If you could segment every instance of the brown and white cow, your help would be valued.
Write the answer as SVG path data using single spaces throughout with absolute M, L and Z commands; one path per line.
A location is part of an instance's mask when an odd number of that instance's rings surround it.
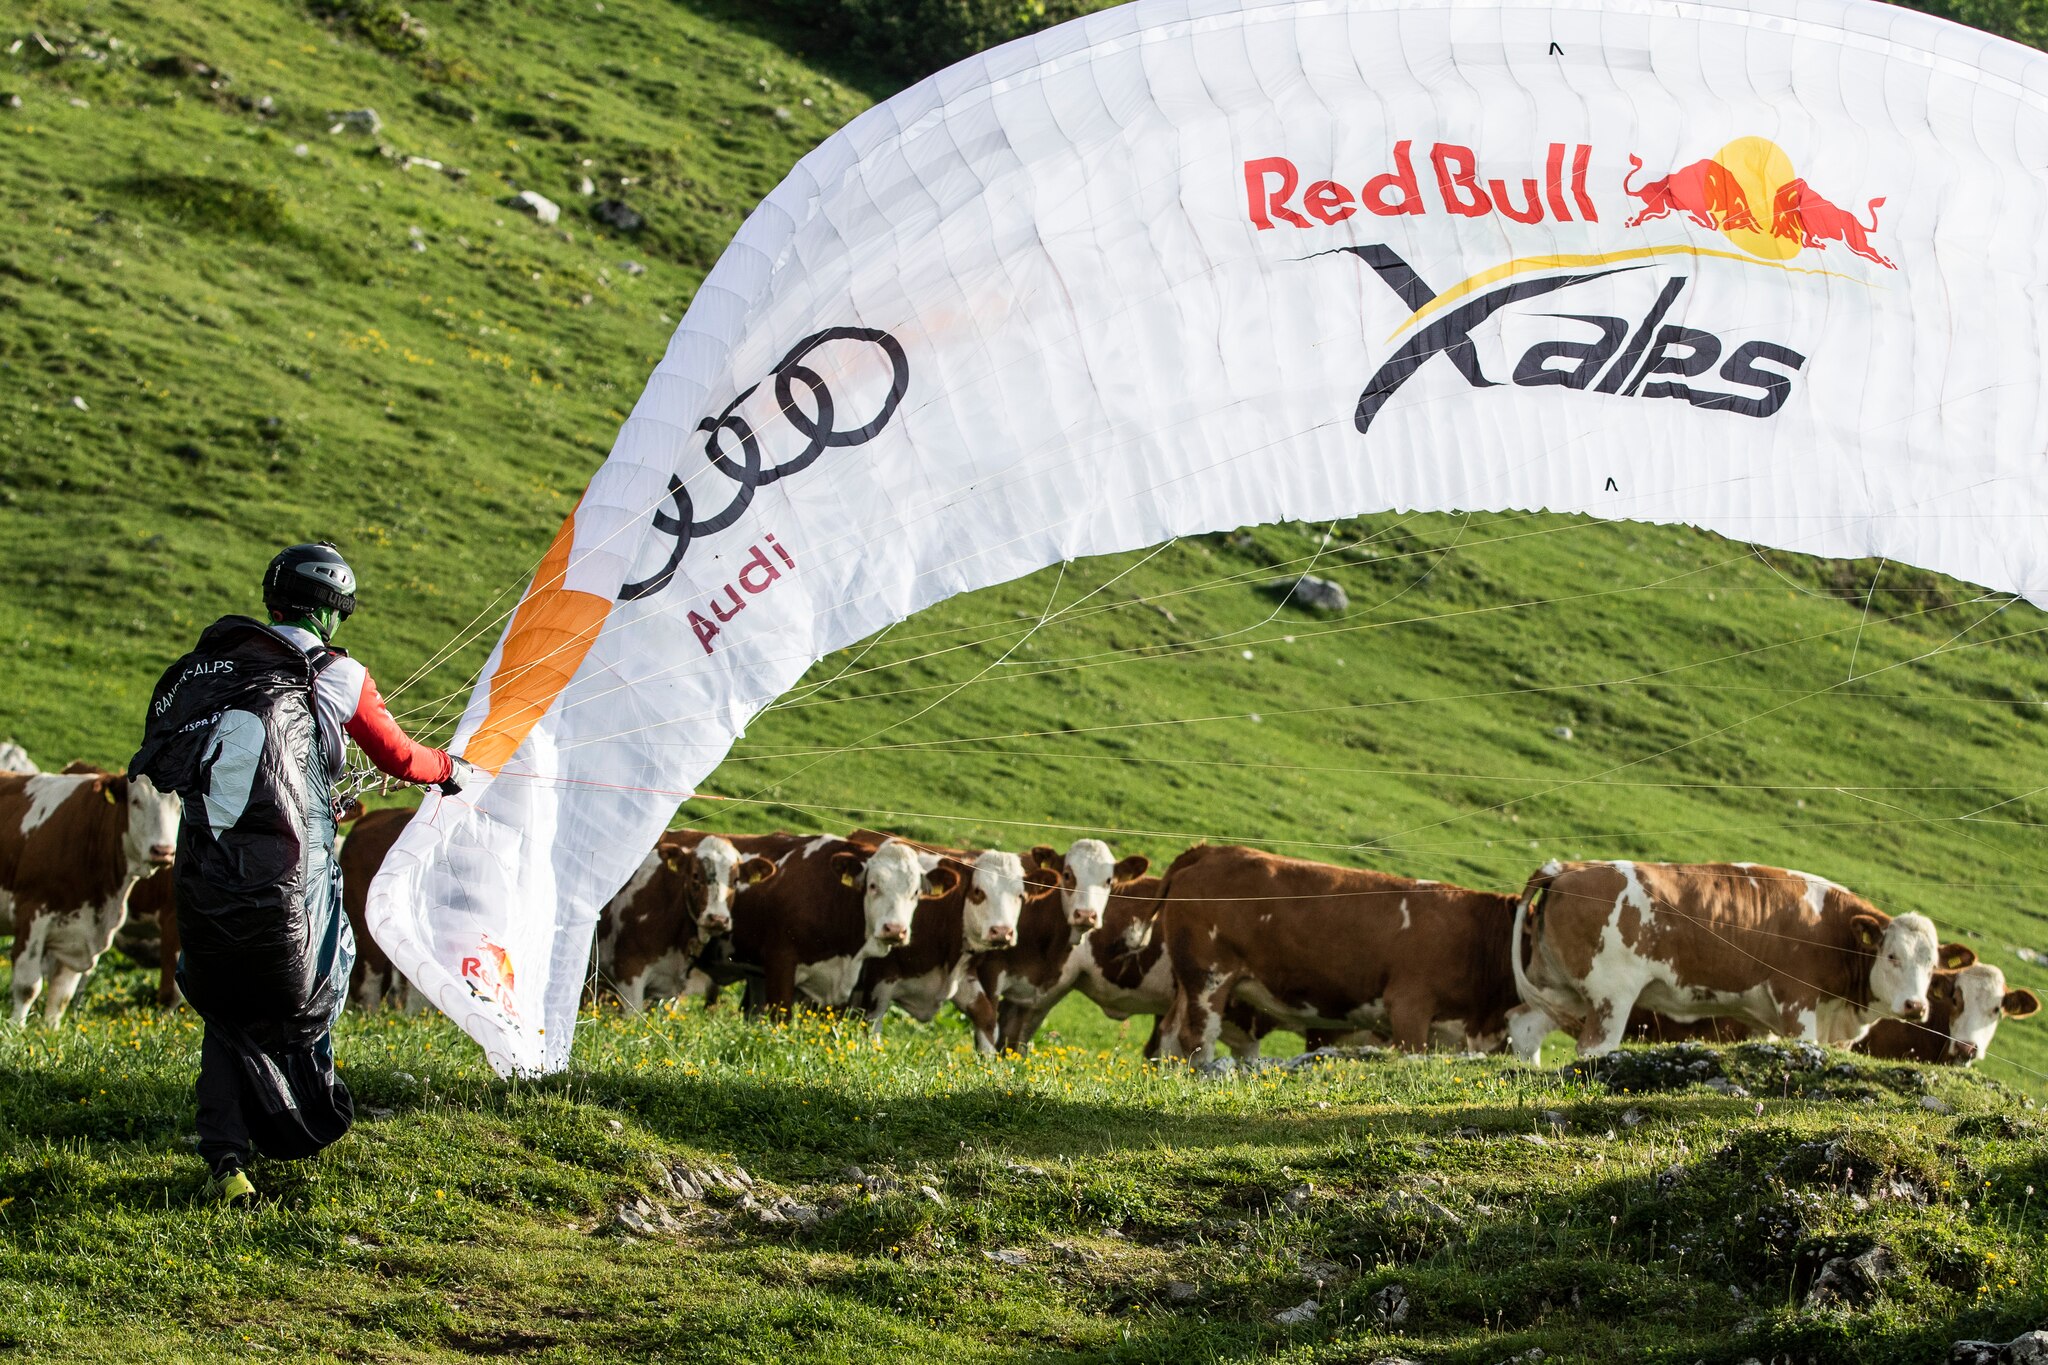
M 1153 916 L 1162 879 L 1140 875 L 1112 884 L 1090 928 L 1077 936 L 1066 902 L 1063 867 L 1038 861 L 1046 850 L 1033 849 L 1026 866 L 1059 878 L 1058 894 L 1029 895 L 1020 914 L 1017 942 L 1010 949 L 986 955 L 976 966 L 984 993 L 999 1004 L 999 1046 L 1008 1051 L 1029 1052 L 1033 1037 L 1062 998 L 1077 989 L 1115 1018 L 1162 1013 L 1171 1003 L 1171 978 L 1165 967 L 1163 947 L 1155 942 Z
M 945 895 L 923 899 L 916 908 L 909 940 L 865 964 L 852 1002 L 865 1012 L 877 1037 L 892 1003 L 923 1023 L 931 1021 L 944 1003 L 951 1000 L 972 1023 L 977 1051 L 994 1052 L 997 1042 L 998 1016 L 996 1002 L 986 994 L 976 971 L 978 957 L 1011 949 L 1017 941 L 1019 918 L 1031 889 L 1023 860 L 1015 854 L 992 850 L 975 852 L 919 846 L 922 854 L 958 871 L 960 881 Z M 1052 878 L 1039 872 L 1037 889 L 1042 899 L 1051 900 Z
M 876 843 L 821 836 L 777 835 L 734 840 L 740 852 L 768 857 L 779 870 L 774 877 L 741 890 L 733 900 L 732 957 L 737 964 L 760 971 L 759 987 L 749 989 L 747 1011 L 786 1014 L 799 997 L 826 1008 L 843 1008 L 852 998 L 865 963 L 912 941 L 915 911 L 922 900 L 948 895 L 962 879 L 956 870 L 892 837 Z
M 1883 1059 L 1970 1065 L 1986 1054 L 2002 1018 L 2026 1018 L 2038 1012 L 2042 1004 L 2034 991 L 2008 988 L 2003 972 L 1992 964 L 1975 962 L 1957 969 L 1937 969 L 1928 992 L 1929 1007 L 1926 1021 L 1917 1023 L 1901 1019 L 1881 1019 L 1853 1046 L 1856 1052 Z M 1944 956 L 1955 945 L 1943 945 Z
M 1278 1025 L 1295 1030 L 1385 1033 L 1403 1050 L 1418 1051 L 1437 1045 L 1484 1051 L 1500 1046 L 1516 996 L 1508 958 L 1517 901 L 1514 897 L 1367 870 L 1343 868 L 1234 846 L 1197 845 L 1177 858 L 1164 879 L 1158 920 L 1175 986 L 1172 1006 L 1164 1021 L 1163 1053 L 1209 1062 L 1233 1000 Z
M 1034 846 L 1024 858 L 1027 867 L 1043 868 L 1058 884 L 1061 906 L 1075 941 L 1101 925 L 1111 896 L 1119 886 L 1126 886 L 1146 874 L 1150 860 L 1142 855 L 1131 855 L 1118 861 L 1107 843 L 1099 839 L 1084 838 L 1073 841 L 1064 857 L 1046 845 Z
M 43 1013 L 48 1024 L 59 1023 L 82 979 L 110 944 L 126 913 L 127 898 L 137 882 L 174 861 L 180 804 L 176 796 L 159 793 L 147 777 L 85 772 L 0 776 L 0 912 L 11 913 L 13 924 L 12 1021 L 21 1024 L 48 982 Z
M 1583 1056 L 1607 1052 L 1622 1042 L 1632 1010 L 1639 1006 L 1683 1023 L 1727 1016 L 1765 1033 L 1847 1046 L 1883 1016 L 1923 1019 L 1938 946 L 1933 924 L 1917 913 L 1892 917 L 1830 881 L 1809 874 L 1753 864 L 1662 864 L 1606 861 L 1547 864 L 1528 882 L 1516 913 L 1511 962 L 1521 1003 L 1510 1025 L 1516 1053 L 1530 1062 L 1553 1027 L 1575 1034 Z
M 692 830 L 665 832 L 624 888 L 600 912 L 596 940 L 596 966 L 600 982 L 617 995 L 627 1013 L 638 1013 L 649 999 L 704 993 L 712 983 L 697 967 L 707 947 L 729 935 L 737 893 L 775 877 L 779 870 L 769 857 L 741 852 L 735 845 L 751 841 Z M 790 835 L 762 837 L 787 840 Z

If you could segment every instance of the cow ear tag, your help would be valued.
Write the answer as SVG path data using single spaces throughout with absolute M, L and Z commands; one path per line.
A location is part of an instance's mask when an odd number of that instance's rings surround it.
M 842 873 L 840 881 L 842 885 L 850 888 L 855 885 L 855 877 L 851 872 Z
M 111 789 L 107 787 L 101 787 L 102 796 L 108 805 L 116 805 L 116 799 Z

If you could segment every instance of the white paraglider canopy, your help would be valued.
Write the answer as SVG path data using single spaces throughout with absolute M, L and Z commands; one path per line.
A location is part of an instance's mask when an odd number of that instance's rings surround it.
M 812 152 L 749 219 L 706 282 L 487 664 L 459 728 L 456 747 L 494 777 L 455 798 L 429 797 L 372 886 L 370 927 L 398 965 L 508 1073 L 566 1065 L 594 917 L 748 721 L 822 656 L 946 596 L 1015 578 L 1051 562 L 1252 523 L 1396 509 L 1541 509 L 1698 526 L 1779 548 L 1907 561 L 2048 604 L 2041 231 L 2048 216 L 2048 57 L 1948 23 L 1867 0 L 1679 4 L 1306 0 L 1139 0 L 963 62 L 867 112 Z

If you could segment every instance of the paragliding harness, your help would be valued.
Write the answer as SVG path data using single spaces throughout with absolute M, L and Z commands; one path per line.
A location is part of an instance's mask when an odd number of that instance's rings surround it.
M 353 1122 L 352 1100 L 333 1068 L 329 1032 L 343 1002 L 355 948 L 341 905 L 329 786 L 334 775 L 318 730 L 313 692 L 318 677 L 341 653 L 324 649 L 309 655 L 287 638 L 251 618 L 230 616 L 207 628 L 192 651 L 166 670 L 153 692 L 142 745 L 128 767 L 184 799 L 174 885 L 182 950 L 177 976 L 187 999 L 240 1066 L 240 1125 L 260 1152 L 281 1159 L 309 1156 L 341 1137 Z M 202 1070 L 202 1112 L 210 1080 Z

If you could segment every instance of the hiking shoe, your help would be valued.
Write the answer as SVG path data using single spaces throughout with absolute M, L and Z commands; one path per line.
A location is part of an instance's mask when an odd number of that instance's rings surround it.
M 223 1176 L 217 1177 L 209 1182 L 208 1193 L 211 1201 L 223 1206 L 232 1206 L 245 1201 L 252 1201 L 256 1195 L 255 1187 L 243 1171 L 235 1169 Z

